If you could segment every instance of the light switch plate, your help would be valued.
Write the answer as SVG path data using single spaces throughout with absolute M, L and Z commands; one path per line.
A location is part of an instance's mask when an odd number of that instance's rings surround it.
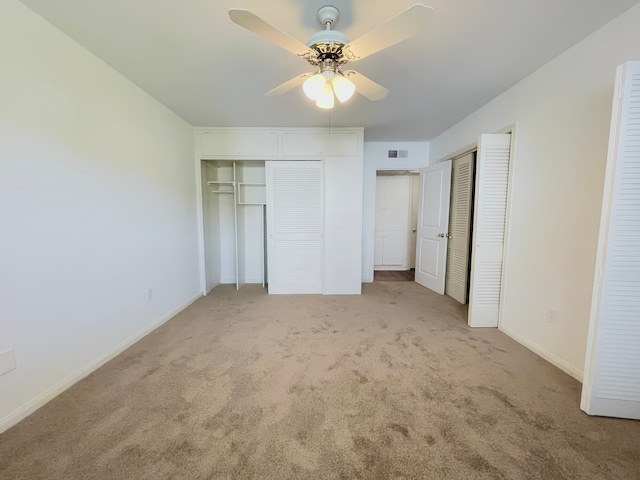
M 3 375 L 15 369 L 16 365 L 15 353 L 14 349 L 10 349 L 0 353 L 0 375 Z

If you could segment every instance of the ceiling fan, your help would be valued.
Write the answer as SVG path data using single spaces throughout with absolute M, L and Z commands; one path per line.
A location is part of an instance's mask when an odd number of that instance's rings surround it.
M 339 10 L 333 6 L 325 6 L 318 9 L 317 17 L 324 29 L 312 34 L 306 45 L 274 27 L 246 9 L 230 9 L 228 13 L 233 22 L 255 33 L 265 39 L 303 58 L 313 66 L 316 71 L 297 76 L 264 94 L 271 97 L 284 93 L 302 84 L 305 94 L 321 108 L 334 108 L 334 96 L 341 102 L 347 101 L 356 91 L 370 100 L 375 101 L 383 99 L 388 93 L 387 89 L 354 70 L 343 70 L 348 62 L 359 60 L 402 41 L 420 32 L 426 25 L 435 11 L 430 7 L 422 4 L 416 4 L 351 42 L 343 33 L 330 29 L 339 19 Z

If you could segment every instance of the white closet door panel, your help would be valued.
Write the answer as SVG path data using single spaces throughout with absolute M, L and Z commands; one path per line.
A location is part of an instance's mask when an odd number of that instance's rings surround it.
M 385 178 L 377 175 L 376 180 L 375 207 L 375 230 L 380 231 L 384 230 L 384 221 L 385 199 Z
M 384 238 L 384 231 L 375 231 L 374 234 L 374 266 L 380 266 L 384 265 L 383 260 L 383 254 L 384 244 L 383 246 Z
M 409 209 L 410 205 L 409 200 L 409 177 L 405 176 L 399 177 L 386 177 L 384 192 L 385 197 L 384 202 L 385 207 L 384 212 L 384 231 L 408 230 L 408 225 Z
M 447 261 L 447 275 L 445 289 L 445 293 L 463 304 L 467 304 L 467 290 L 468 282 L 471 218 L 474 166 L 474 153 L 469 153 L 463 157 L 453 160 L 452 171 L 452 180 L 451 203 L 449 225 L 449 233 L 451 237 L 448 242 Z
M 362 278 L 362 264 L 363 172 L 363 157 L 340 156 L 323 158 L 324 204 L 324 227 L 323 248 L 324 252 L 323 275 L 323 293 L 329 295 L 357 295 L 361 294 Z
M 472 258 L 471 264 L 470 294 L 468 324 L 473 327 L 498 327 L 498 322 L 502 282 L 502 267 L 507 205 L 511 134 L 487 134 L 480 136 L 476 167 L 475 205 Z
M 306 294 L 321 293 L 322 279 L 322 256 L 321 241 L 277 240 L 274 242 L 273 257 L 275 267 L 271 271 L 276 280 L 276 285 L 272 281 L 269 285 L 269 293 L 275 293 Z
M 630 62 L 618 69 L 612 121 L 598 252 L 586 365 L 581 407 L 589 414 L 640 419 L 640 62 Z
M 407 233 L 405 229 L 400 231 L 385 231 L 384 233 L 382 258 L 383 262 L 382 265 L 389 266 L 396 266 L 404 268 L 406 267 L 406 259 Z
M 447 231 L 448 227 L 451 181 L 451 160 L 420 169 L 420 185 L 417 233 L 415 281 L 420 284 L 440 294 L 444 294 L 446 267 Z
M 320 168 L 301 168 L 310 165 L 306 163 L 295 167 L 288 165 L 284 167 L 274 168 L 272 180 L 273 192 L 272 191 L 273 233 L 277 235 L 289 234 L 296 235 L 319 235 L 321 231 L 322 220 L 321 173 Z
M 201 154 L 207 156 L 251 156 L 272 157 L 278 155 L 278 133 L 255 133 L 245 132 L 241 133 L 221 132 L 205 132 L 200 135 L 201 145 Z
M 322 162 L 289 162 L 275 161 L 266 163 L 268 250 L 269 293 L 283 294 L 294 293 L 322 293 L 323 282 L 322 273 L 323 250 L 322 237 Z
M 283 133 L 282 140 L 283 155 L 296 157 L 307 156 L 355 156 L 359 154 L 358 141 L 358 134 L 354 132 L 347 133 Z

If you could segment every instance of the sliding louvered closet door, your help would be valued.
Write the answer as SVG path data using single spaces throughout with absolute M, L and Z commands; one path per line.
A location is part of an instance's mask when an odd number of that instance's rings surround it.
M 587 414 L 640 419 L 640 62 L 630 62 L 618 68 L 610 135 L 593 295 L 581 407 Z
M 322 196 L 323 186 L 322 161 L 268 161 L 266 166 L 267 210 L 268 285 L 269 293 L 276 294 L 323 293 L 323 200 Z
M 485 134 L 480 136 L 476 166 L 475 207 L 473 229 L 469 309 L 468 324 L 473 327 L 497 327 L 501 300 L 503 256 L 507 207 L 511 134 Z
M 445 289 L 445 294 L 450 296 L 462 304 L 467 304 L 467 299 L 469 275 L 469 264 L 472 200 L 473 202 L 474 161 L 475 153 L 471 152 L 461 157 L 452 160 L 452 174 L 451 201 L 449 215 L 449 233 L 450 237 L 447 247 L 447 259 Z

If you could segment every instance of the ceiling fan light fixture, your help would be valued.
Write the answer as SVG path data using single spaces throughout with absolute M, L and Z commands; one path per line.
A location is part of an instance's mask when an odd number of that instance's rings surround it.
M 329 81 L 325 81 L 324 88 L 319 96 L 316 101 L 316 105 L 320 108 L 326 109 L 330 109 L 334 107 L 334 94 L 331 82 Z
M 318 73 L 311 76 L 304 81 L 303 86 L 303 90 L 306 96 L 312 100 L 317 100 L 322 93 L 326 83 L 326 78 L 322 74 Z
M 355 85 L 349 80 L 345 77 L 341 75 L 336 75 L 332 80 L 332 84 L 333 90 L 336 96 L 340 102 L 345 102 L 350 99 L 353 95 L 355 91 Z
M 318 10 L 317 17 L 323 29 L 313 34 L 305 44 L 274 27 L 246 9 L 240 8 L 233 8 L 228 11 L 231 21 L 305 60 L 315 68 L 315 74 L 305 74 L 299 75 L 264 94 L 270 96 L 279 95 L 303 84 L 305 95 L 316 102 L 317 106 L 324 108 L 332 108 L 335 102 L 334 93 L 341 103 L 352 97 L 356 87 L 341 71 L 348 62 L 359 60 L 403 41 L 423 31 L 434 12 L 434 8 L 418 3 L 410 7 L 351 42 L 346 35 L 332 28 L 339 19 L 340 12 L 335 6 L 325 5 Z M 355 78 L 358 91 L 361 95 L 372 101 L 382 100 L 388 94 L 388 90 L 359 73 Z

